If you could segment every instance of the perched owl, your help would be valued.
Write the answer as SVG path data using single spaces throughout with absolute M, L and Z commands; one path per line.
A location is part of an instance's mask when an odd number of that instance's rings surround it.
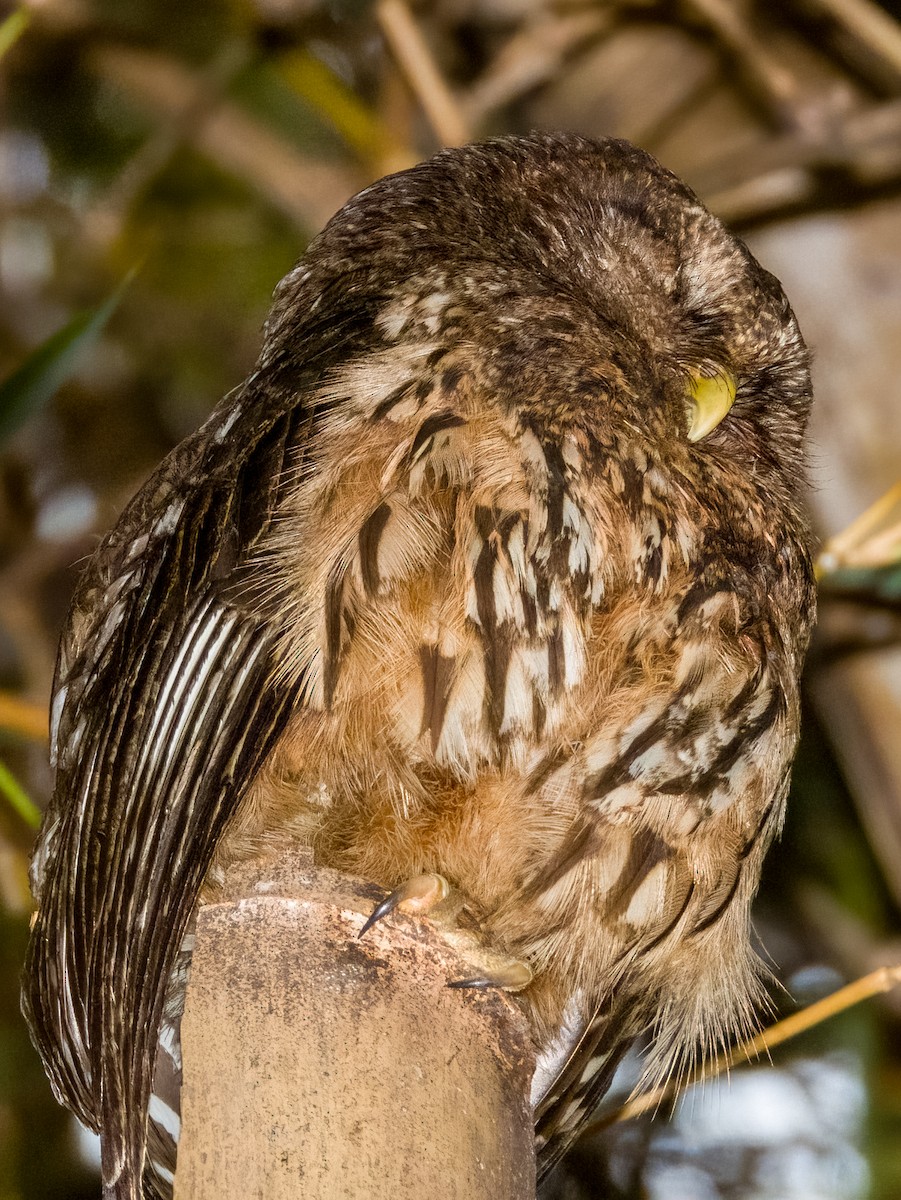
M 322 863 L 368 878 L 402 898 L 418 888 L 456 888 L 479 919 L 484 941 L 511 965 L 477 982 L 519 987 L 540 1057 L 534 1090 L 541 1162 L 552 1164 L 606 1087 L 626 1046 L 649 1039 L 648 1080 L 687 1068 L 752 1023 L 760 973 L 749 943 L 749 910 L 766 848 L 780 826 L 799 721 L 798 679 L 815 609 L 808 533 L 801 502 L 810 384 L 806 348 L 780 286 L 671 173 L 625 142 L 540 133 L 452 150 L 370 187 L 346 204 L 278 288 L 257 370 L 158 469 L 102 543 L 81 580 L 61 642 L 52 710 L 56 789 L 33 860 L 38 909 L 27 964 L 24 1008 L 59 1099 L 101 1135 L 105 1196 L 167 1195 L 175 1146 L 154 1115 L 185 979 L 183 939 L 199 900 L 233 859 L 304 842 Z

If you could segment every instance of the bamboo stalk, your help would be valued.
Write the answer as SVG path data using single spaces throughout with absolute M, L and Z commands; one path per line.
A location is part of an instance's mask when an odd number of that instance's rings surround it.
M 446 1200 L 535 1200 L 535 1171 L 529 1086 L 534 1065 L 526 1021 L 517 1004 L 501 993 L 451 990 L 446 982 L 467 968 L 427 922 L 399 916 L 376 924 L 361 941 L 356 937 L 373 905 L 372 887 L 312 865 L 300 852 L 246 865 L 231 875 L 224 899 L 200 909 L 182 1032 L 183 1064 L 182 1121 L 175 1186 L 175 1200 L 241 1200 L 260 1194 L 270 1200 L 295 1200 L 302 1195 L 324 1200 L 370 1200 L 375 1195 L 407 1200 L 435 1194 Z

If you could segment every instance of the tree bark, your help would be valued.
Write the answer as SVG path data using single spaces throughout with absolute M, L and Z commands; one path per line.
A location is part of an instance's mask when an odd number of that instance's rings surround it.
M 534 1065 L 527 1023 L 516 1002 L 502 993 L 447 989 L 447 979 L 466 977 L 467 966 L 426 921 L 394 914 L 357 939 L 362 923 L 381 894 L 360 881 L 314 866 L 302 852 L 240 866 L 229 874 L 221 901 L 200 908 L 182 1031 L 184 1077 L 175 1200 L 338 1200 L 385 1196 L 398 1200 L 437 1196 L 445 1200 L 534 1200 L 535 1172 L 529 1088 Z

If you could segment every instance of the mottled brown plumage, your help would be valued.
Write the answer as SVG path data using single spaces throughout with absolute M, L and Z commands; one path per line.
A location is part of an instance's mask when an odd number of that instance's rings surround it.
M 302 839 L 326 862 L 391 887 L 420 872 L 439 872 L 466 895 L 490 944 L 529 963 L 535 976 L 523 995 L 542 1055 L 535 1090 L 539 1145 L 549 1165 L 606 1086 L 623 1049 L 640 1033 L 651 1035 L 650 1076 L 681 1069 L 751 1023 L 759 979 L 747 928 L 764 850 L 779 827 L 798 727 L 798 679 L 815 603 L 800 491 L 810 387 L 806 351 L 780 287 L 673 176 L 628 144 L 537 134 L 452 151 L 365 190 L 336 216 L 278 291 L 257 370 L 160 468 L 102 544 L 79 587 L 61 647 L 54 706 L 58 783 L 34 861 L 40 910 L 31 945 L 24 1003 L 59 1097 L 102 1134 L 106 1195 L 137 1197 L 144 1168 L 163 1194 L 171 1164 L 178 1052 L 174 1037 L 194 906 L 229 860 Z M 733 396 L 736 402 L 695 436 L 699 388 Z M 153 1082 L 149 1154 L 145 1162 L 145 1117 Z

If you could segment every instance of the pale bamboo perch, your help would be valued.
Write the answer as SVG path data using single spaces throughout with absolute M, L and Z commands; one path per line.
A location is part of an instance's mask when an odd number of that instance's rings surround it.
M 182 1030 L 184 1080 L 175 1200 L 365 1200 L 378 1195 L 398 1200 L 437 1196 L 444 1200 L 535 1200 L 535 1171 L 529 1089 L 533 1063 L 527 1023 L 516 1003 L 502 993 L 447 989 L 447 979 L 466 977 L 467 967 L 426 922 L 393 915 L 358 940 L 359 929 L 380 894 L 359 881 L 316 867 L 301 853 L 241 866 L 229 875 L 224 901 L 201 908 Z

